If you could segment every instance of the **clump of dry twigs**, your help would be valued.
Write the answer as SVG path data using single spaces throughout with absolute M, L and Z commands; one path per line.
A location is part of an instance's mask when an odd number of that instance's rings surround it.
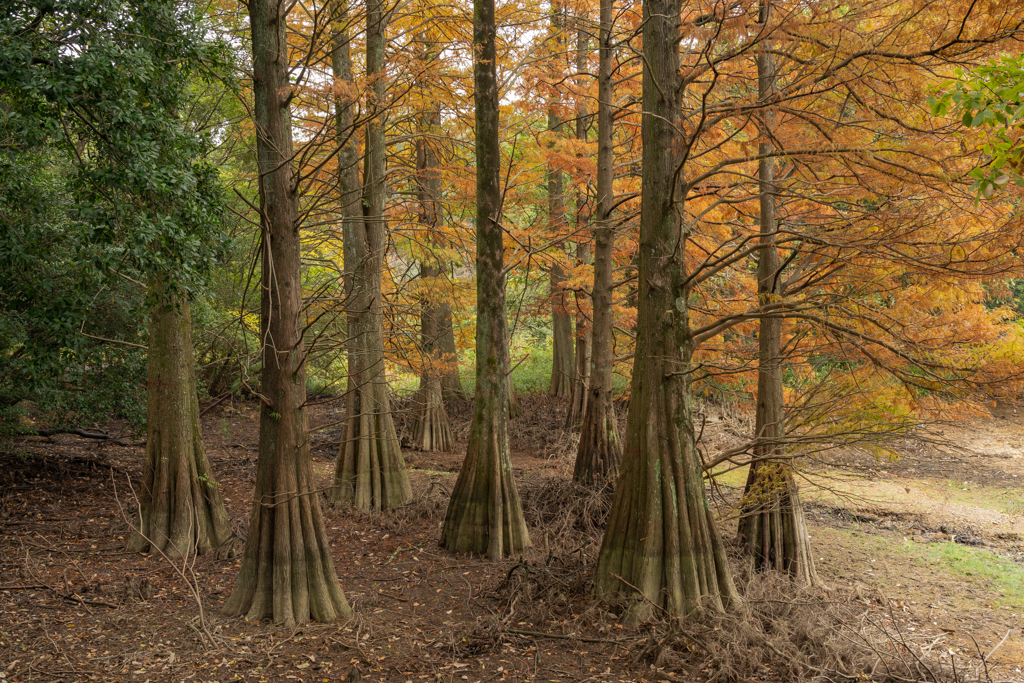
M 700 671 L 705 681 L 743 681 L 770 678 L 793 681 L 875 681 L 881 683 L 964 683 L 968 681 L 992 681 L 984 667 L 984 656 L 972 667 L 965 661 L 952 660 L 949 650 L 941 646 L 943 639 L 905 631 L 890 603 L 879 595 L 866 601 L 860 597 L 842 598 L 821 588 L 803 588 L 795 593 L 793 584 L 786 576 L 759 574 L 748 580 L 743 604 L 725 613 L 710 611 L 686 621 L 671 620 L 653 628 L 645 645 L 636 653 L 635 662 L 645 662 L 654 669 Z
M 451 482 L 436 478 L 429 480 L 417 479 L 411 480 L 413 495 L 408 503 L 400 507 L 378 512 L 363 511 L 350 506 L 344 506 L 340 509 L 345 516 L 355 521 L 376 527 L 388 532 L 395 532 L 411 525 L 438 523 L 443 520 L 451 494 L 449 487 Z
M 580 549 L 595 549 L 599 547 L 613 498 L 613 481 L 596 486 L 586 486 L 561 478 L 548 480 L 540 484 L 524 481 L 521 486 L 521 497 L 524 515 L 535 545 L 549 556 L 576 552 Z

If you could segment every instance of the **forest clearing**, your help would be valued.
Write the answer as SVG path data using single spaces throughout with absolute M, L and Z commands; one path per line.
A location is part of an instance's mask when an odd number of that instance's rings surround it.
M 206 555 L 180 562 L 124 553 L 132 482 L 140 478 L 140 450 L 68 436 L 19 438 L 16 452 L 3 455 L 1 659 L 5 680 L 204 681 L 515 681 L 706 681 L 718 674 L 725 649 L 712 654 L 667 637 L 666 622 L 636 633 L 594 603 L 589 595 L 604 511 L 591 509 L 589 521 L 560 508 L 571 494 L 571 468 L 556 406 L 542 396 L 511 427 L 513 459 L 535 548 L 499 563 L 452 555 L 437 548 L 440 526 L 459 462 L 457 453 L 411 453 L 408 463 L 416 496 L 406 508 L 368 514 L 336 508 L 325 513 L 338 574 L 358 616 L 351 622 L 306 625 L 296 630 L 226 618 L 219 613 L 238 570 L 238 560 Z M 1001 416 L 930 427 L 895 444 L 899 460 L 879 460 L 863 454 L 806 474 L 820 489 L 804 485 L 810 532 L 826 590 L 795 591 L 784 584 L 767 587 L 765 597 L 824 604 L 850 620 L 846 638 L 861 632 L 878 646 L 903 640 L 930 648 L 921 670 L 953 681 L 949 665 L 955 659 L 963 680 L 1024 680 L 1024 638 L 1020 629 L 1024 606 L 1024 495 L 1015 480 L 1024 478 L 1024 418 L 1007 409 Z M 204 417 L 204 437 L 221 479 L 233 529 L 244 534 L 255 469 L 257 406 L 224 403 Z M 724 680 L 789 681 L 795 677 L 778 655 L 759 649 L 757 656 L 726 663 Z M 704 437 L 710 449 L 725 447 L 745 427 L 742 413 L 711 408 Z M 735 505 L 744 479 L 725 476 L 714 499 L 725 536 L 735 536 Z M 314 466 L 320 486 L 329 485 L 337 431 L 323 430 L 313 442 Z M 331 421 L 335 406 L 313 408 L 314 423 Z M 716 626 L 697 620 L 682 629 L 696 633 Z M 468 420 L 454 417 L 456 433 L 465 433 Z M 804 611 L 788 627 L 812 616 Z

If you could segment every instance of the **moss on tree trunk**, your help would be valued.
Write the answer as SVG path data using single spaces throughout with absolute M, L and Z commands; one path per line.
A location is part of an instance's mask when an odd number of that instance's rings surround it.
M 689 332 L 682 215 L 679 177 L 684 146 L 681 136 L 682 82 L 679 69 L 680 0 L 645 0 L 643 22 L 643 166 L 637 339 L 622 469 L 601 550 L 595 578 L 595 593 L 608 601 L 626 600 L 632 620 L 644 620 L 661 607 L 671 616 L 685 616 L 704 604 L 721 608 L 739 598 L 705 492 L 701 466 L 697 455 L 690 400 L 693 343 Z
M 188 301 L 168 293 L 161 273 L 151 276 L 150 297 L 156 302 L 150 310 L 148 355 L 147 430 L 146 456 L 139 498 L 139 521 L 127 548 L 133 552 L 159 551 L 170 557 L 178 557 L 217 548 L 232 536 L 220 488 L 212 474 L 202 438 L 196 389 L 194 353 L 191 335 L 190 307 Z
M 521 551 L 531 544 L 513 477 L 508 444 L 507 420 L 508 360 L 501 210 L 499 123 L 495 11 L 494 0 L 474 0 L 474 44 L 478 57 L 474 63 L 476 118 L 477 202 L 477 276 L 476 385 L 474 406 L 466 457 L 453 490 L 442 531 L 440 545 L 451 552 L 484 554 L 495 560 Z

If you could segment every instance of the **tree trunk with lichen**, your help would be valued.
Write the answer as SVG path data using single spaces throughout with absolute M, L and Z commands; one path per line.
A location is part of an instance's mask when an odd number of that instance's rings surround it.
M 353 614 L 339 585 L 321 511 L 319 494 L 314 484 L 305 411 L 305 359 L 302 335 L 302 288 L 300 230 L 289 105 L 291 90 L 283 5 L 277 0 L 251 0 L 248 7 L 252 40 L 254 101 L 261 226 L 261 319 L 262 360 L 260 432 L 256 484 L 249 529 L 239 575 L 223 610 L 226 615 L 245 615 L 250 622 L 267 617 L 290 628 L 310 620 L 326 622 Z
M 681 133 L 683 83 L 679 69 L 680 0 L 645 0 L 643 18 L 643 169 L 640 240 L 639 319 L 623 463 L 596 570 L 595 592 L 601 600 L 625 603 L 630 621 L 648 620 L 660 607 L 670 616 L 686 616 L 705 604 L 720 610 L 739 598 L 724 549 L 705 492 L 702 468 L 696 449 L 690 391 L 693 345 L 689 327 L 686 283 L 685 228 L 682 219 L 679 173 L 684 146 Z
M 755 419 L 756 445 L 745 488 L 738 532 L 750 568 L 755 571 L 773 570 L 788 574 L 797 581 L 809 585 L 821 585 L 814 563 L 802 507 L 790 462 L 771 459 L 773 455 L 783 456 L 781 444 L 785 437 L 782 368 L 782 318 L 767 316 L 759 320 L 758 386 Z M 774 164 L 771 130 L 774 116 L 767 107 L 761 112 L 762 141 L 759 145 L 760 247 L 758 254 L 758 299 L 761 306 L 776 302 L 782 295 L 781 261 L 777 245 Z M 768 43 L 763 41 L 756 56 L 760 97 L 764 101 L 774 95 L 776 74 Z M 769 14 L 769 3 L 761 2 L 759 24 L 766 28 Z
M 159 552 L 173 558 L 214 550 L 233 537 L 219 485 L 213 477 L 202 438 L 195 379 L 195 364 L 191 333 L 190 307 L 187 300 L 169 293 L 161 274 L 151 276 L 149 290 L 151 299 L 155 301 L 150 310 L 148 355 L 147 420 L 146 460 L 139 495 L 139 519 L 128 545 L 129 552 Z
M 499 99 L 496 63 L 496 29 L 494 0 L 474 0 L 474 48 L 478 56 L 474 64 L 475 137 L 477 170 L 477 274 L 476 389 L 466 457 L 453 490 L 442 530 L 440 545 L 451 552 L 483 554 L 494 560 L 520 552 L 531 545 L 512 471 L 508 440 L 507 388 L 508 344 L 505 305 L 504 251 L 501 206 L 499 128 Z
M 612 398 L 614 357 L 612 308 L 615 229 L 612 220 L 614 193 L 612 84 L 612 0 L 602 0 L 601 7 L 598 89 L 598 141 L 597 214 L 595 223 L 594 276 L 592 291 L 593 325 L 591 336 L 591 367 L 587 402 L 581 426 L 581 433 L 573 475 L 574 481 L 587 484 L 614 477 L 618 472 L 622 457 L 616 412 Z
M 366 63 L 372 92 L 371 105 L 378 109 L 366 125 L 362 204 L 364 220 L 352 231 L 350 248 L 345 251 L 353 257 L 352 265 L 346 264 L 346 271 L 351 272 L 352 290 L 349 299 L 348 325 L 350 357 L 344 426 L 331 497 L 332 502 L 352 505 L 361 510 L 383 510 L 405 505 L 412 493 L 392 416 L 386 380 L 383 336 L 382 279 L 386 237 L 384 210 L 385 196 L 385 164 L 384 107 L 386 92 L 384 73 L 385 17 L 382 0 L 371 0 L 367 8 Z

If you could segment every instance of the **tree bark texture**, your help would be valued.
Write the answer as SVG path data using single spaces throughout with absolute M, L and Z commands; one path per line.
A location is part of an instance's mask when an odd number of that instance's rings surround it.
M 467 394 L 462 385 L 459 373 L 458 356 L 455 340 L 451 306 L 446 302 L 439 302 L 436 306 L 436 313 L 439 327 L 438 342 L 439 350 L 445 365 L 445 370 L 441 378 L 443 396 L 446 401 L 466 399 Z
M 550 297 L 552 308 L 553 338 L 552 365 L 549 392 L 550 396 L 560 398 L 572 396 L 572 382 L 575 371 L 575 357 L 573 340 L 572 319 L 568 305 L 569 299 L 563 285 L 566 275 L 565 271 L 561 263 L 552 263 L 550 271 Z
M 504 255 L 500 177 L 501 161 L 499 143 L 499 98 L 496 65 L 496 32 L 494 0 L 474 0 L 475 149 L 477 164 L 477 273 L 476 392 L 466 457 L 453 490 L 442 531 L 440 545 L 451 552 L 484 554 L 494 560 L 522 551 L 531 545 L 512 471 L 508 443 L 507 380 L 508 352 L 505 304 Z
M 449 452 L 454 449 L 455 441 L 443 402 L 442 380 L 444 360 L 438 342 L 440 319 L 437 303 L 427 293 L 421 301 L 421 350 L 424 360 L 419 389 L 413 398 L 412 447 L 420 450 Z M 441 191 L 436 157 L 425 135 L 416 142 L 417 194 L 419 206 L 419 222 L 425 233 L 425 243 L 430 247 L 437 242 L 437 232 L 440 221 L 440 213 L 437 199 Z M 421 258 L 421 277 L 428 282 L 439 275 L 444 269 L 433 264 L 429 254 Z M 439 112 L 435 111 L 423 116 L 424 132 L 428 132 L 439 123 Z M 432 58 L 428 51 L 426 59 Z
M 750 566 L 754 571 L 773 570 L 789 574 L 797 581 L 810 585 L 821 585 L 815 567 L 802 507 L 791 467 L 787 462 L 770 461 L 772 454 L 781 455 L 784 436 L 784 387 L 782 377 L 782 318 L 769 316 L 759 319 L 758 387 L 755 420 L 756 445 L 745 488 L 738 534 Z M 759 163 L 760 243 L 758 267 L 758 299 L 761 306 L 777 302 L 782 295 L 781 261 L 777 245 L 777 229 L 774 168 L 774 157 L 767 156 L 775 149 L 772 140 L 773 112 L 766 107 L 761 114 L 762 140 L 759 144 Z M 775 93 L 776 70 L 767 40 L 761 42 L 756 57 L 760 99 L 766 100 Z M 761 2 L 759 19 L 763 30 L 767 30 L 769 7 L 768 2 Z
M 582 304 L 587 295 L 582 292 L 576 292 L 577 313 L 574 328 L 575 349 L 574 354 L 574 367 L 569 404 L 566 415 L 565 429 L 578 430 L 585 414 L 588 396 L 591 361 L 592 363 L 591 346 L 592 323 L 585 315 Z M 590 244 L 582 239 L 576 243 L 577 262 L 583 264 L 590 263 Z
M 369 105 L 376 109 L 366 128 L 363 179 L 363 230 L 355 230 L 352 236 L 354 263 L 345 267 L 352 275 L 352 293 L 349 301 L 348 324 L 351 347 L 344 429 L 336 467 L 332 501 L 365 510 L 384 510 L 404 505 L 411 497 L 411 487 L 393 421 L 386 380 L 383 337 L 382 278 L 386 245 L 385 204 L 385 159 L 384 108 L 386 92 L 384 73 L 385 20 L 382 0 L 371 0 L 367 6 L 366 63 L 372 94 Z
M 306 400 L 302 322 L 302 291 L 297 191 L 292 164 L 293 149 L 289 105 L 291 87 L 288 80 L 289 61 L 283 7 L 278 0 L 251 0 L 249 4 L 259 179 L 262 265 L 261 278 L 262 402 L 256 488 L 242 564 L 234 588 L 223 609 L 227 615 L 245 615 L 248 620 L 272 619 L 289 627 L 312 620 L 326 622 L 353 614 L 338 582 L 313 478 L 304 405 Z
M 597 213 L 595 225 L 592 346 L 589 388 L 574 471 L 574 480 L 583 484 L 616 476 L 623 456 L 612 393 L 614 356 L 613 341 L 613 315 L 612 310 L 615 227 L 611 215 L 614 204 L 612 81 L 612 62 L 613 58 L 612 33 L 613 9 L 612 0 L 601 0 L 598 90 L 598 140 Z
M 689 382 L 693 345 L 689 330 L 684 252 L 685 234 L 679 197 L 683 142 L 681 137 L 682 81 L 679 70 L 680 0 L 645 0 L 643 18 L 643 168 L 640 241 L 639 318 L 623 464 L 596 571 L 595 592 L 602 600 L 626 600 L 631 621 L 648 619 L 659 606 L 672 616 L 685 616 L 704 605 L 720 609 L 739 598 L 705 492 L 701 465 L 696 451 Z
M 549 296 L 552 312 L 552 332 L 553 348 L 549 395 L 560 398 L 570 396 L 572 389 L 572 378 L 575 366 L 572 333 L 572 317 L 569 312 L 567 297 L 563 285 L 566 275 L 561 260 L 565 249 L 560 241 L 556 247 L 558 252 L 549 272 L 550 282 Z M 552 235 L 563 234 L 565 227 L 564 182 L 562 171 L 549 162 L 546 174 L 549 230 Z M 554 55 L 552 60 L 551 77 L 553 88 L 562 76 L 557 66 L 562 46 L 561 7 L 554 1 L 551 7 L 551 30 Z M 549 100 L 548 115 L 549 148 L 554 149 L 562 128 L 558 107 L 558 97 L 555 93 Z
M 421 348 L 426 361 L 420 377 L 420 385 L 413 399 L 413 416 L 411 430 L 412 435 L 411 446 L 419 450 L 451 452 L 454 448 L 455 440 L 443 402 L 441 376 L 437 369 L 440 356 L 436 342 L 438 327 L 436 308 L 426 300 L 421 303 Z M 424 264 L 421 268 L 421 277 L 431 277 L 435 271 Z
M 232 537 L 227 515 L 219 484 L 214 480 L 203 444 L 195 379 L 195 363 L 191 332 L 190 308 L 187 299 L 169 294 L 160 273 L 151 277 L 149 288 L 153 303 L 149 319 L 146 456 L 139 498 L 139 522 L 127 546 L 130 552 L 157 551 L 174 558 L 215 549 Z
M 588 395 L 591 360 L 591 337 L 592 325 L 585 313 L 586 292 L 576 290 L 575 349 L 575 365 L 569 404 L 566 416 L 565 429 L 576 430 L 580 428 L 585 412 Z M 576 264 L 589 264 L 591 260 L 591 245 L 585 234 L 584 228 L 589 219 L 585 212 L 586 196 L 582 189 L 577 192 L 576 225 Z M 576 53 L 576 86 L 583 90 L 584 74 L 588 72 L 587 61 L 590 41 L 588 30 L 585 24 L 585 11 L 581 8 L 575 19 L 577 28 Z M 586 143 L 588 137 L 587 112 L 585 103 L 581 99 L 576 110 L 576 139 Z

